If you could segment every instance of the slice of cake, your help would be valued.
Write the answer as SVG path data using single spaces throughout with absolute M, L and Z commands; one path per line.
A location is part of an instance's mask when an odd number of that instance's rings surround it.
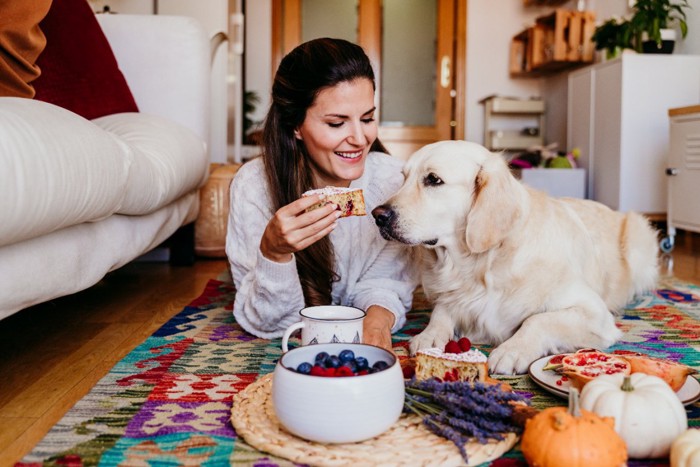
M 488 382 L 488 367 L 486 355 L 476 348 L 470 348 L 464 350 L 465 346 L 456 347 L 452 345 L 455 341 L 450 341 L 447 345 L 445 350 L 438 348 L 423 349 L 417 352 L 415 374 L 416 379 L 421 380 L 432 378 L 437 378 L 443 381 Z
M 306 210 L 309 211 L 319 208 L 329 203 L 333 203 L 337 205 L 342 217 L 355 216 L 362 216 L 366 215 L 365 203 L 362 189 L 358 189 L 328 186 L 324 188 L 307 191 L 301 196 L 309 196 L 317 194 L 321 194 L 325 195 L 323 201 L 312 206 Z

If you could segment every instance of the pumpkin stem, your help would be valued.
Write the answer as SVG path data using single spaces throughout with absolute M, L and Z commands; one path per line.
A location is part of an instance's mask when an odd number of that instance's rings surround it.
M 621 388 L 622 391 L 630 392 L 634 391 L 634 388 L 631 382 L 631 377 L 627 374 L 624 378 Z
M 575 388 L 570 388 L 569 393 L 568 404 L 568 408 L 567 412 L 572 416 L 577 418 L 581 416 L 580 406 L 579 399 L 579 391 Z

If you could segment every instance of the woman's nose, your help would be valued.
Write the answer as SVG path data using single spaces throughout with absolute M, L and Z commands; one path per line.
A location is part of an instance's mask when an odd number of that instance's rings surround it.
M 356 145 L 361 146 L 366 144 L 368 140 L 364 131 L 363 125 L 356 124 L 352 126 L 351 133 L 348 138 L 350 143 Z

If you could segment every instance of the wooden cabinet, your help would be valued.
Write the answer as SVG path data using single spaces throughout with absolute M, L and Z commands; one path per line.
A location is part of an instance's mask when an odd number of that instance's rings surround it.
M 564 9 L 555 9 L 552 13 L 538 18 L 534 25 L 514 36 L 511 42 L 509 69 L 511 77 L 519 77 L 536 76 L 559 71 L 568 68 L 581 66 L 592 62 L 594 57 L 594 44 L 590 39 L 595 29 L 595 13 L 588 11 L 572 11 Z
M 632 210 L 648 214 L 665 214 L 667 207 L 667 183 L 665 172 L 669 143 L 669 128 L 668 109 L 700 101 L 700 57 L 687 55 L 625 54 L 620 58 L 571 72 L 568 78 L 567 148 L 580 148 L 581 154 L 579 161 L 588 172 L 588 197 L 601 202 L 616 210 L 627 211 Z

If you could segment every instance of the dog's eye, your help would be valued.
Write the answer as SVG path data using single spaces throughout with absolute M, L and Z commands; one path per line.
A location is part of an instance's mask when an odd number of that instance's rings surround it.
M 423 182 L 425 186 L 436 186 L 444 184 L 444 181 L 434 173 L 430 173 L 424 178 Z

